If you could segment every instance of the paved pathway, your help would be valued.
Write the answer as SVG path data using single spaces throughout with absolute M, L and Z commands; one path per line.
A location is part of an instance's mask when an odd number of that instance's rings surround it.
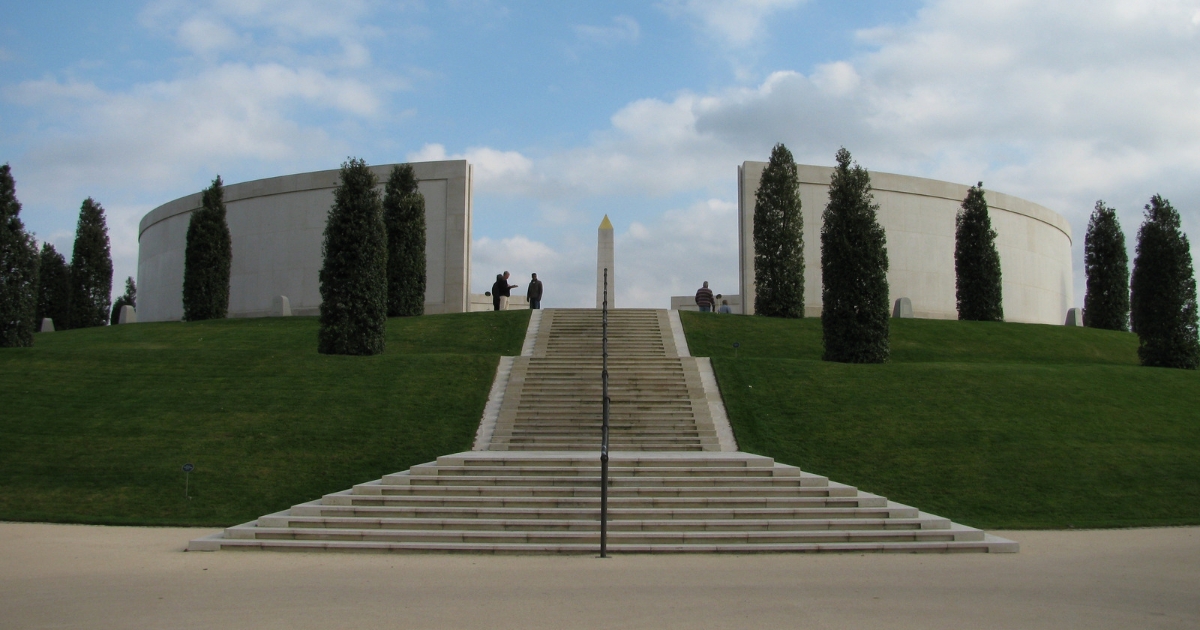
M 0 628 L 486 628 L 490 630 L 564 628 L 1200 628 L 1200 528 L 1050 532 L 996 532 L 1021 542 L 1021 554 L 881 555 L 630 555 L 601 560 L 586 556 L 472 556 L 340 554 L 183 553 L 185 541 L 216 530 L 105 527 L 0 523 Z

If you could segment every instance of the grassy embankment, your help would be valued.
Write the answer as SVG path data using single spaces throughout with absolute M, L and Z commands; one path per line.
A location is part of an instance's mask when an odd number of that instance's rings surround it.
M 207 322 L 143 324 L 39 334 L 32 349 L 0 349 L 0 520 L 31 520 L 80 523 L 226 525 L 240 522 L 470 447 L 500 355 L 518 355 L 530 312 L 515 311 L 389 319 L 386 353 L 372 357 L 323 356 L 316 353 L 317 318 L 225 320 Z M 194 463 L 187 500 L 182 464 Z
M 681 313 L 692 354 L 711 357 L 740 447 L 973 526 L 993 528 L 1111 527 L 1200 524 L 1200 376 L 1199 372 L 1139 367 L 1136 356 L 1137 338 L 1133 334 L 1057 326 L 921 320 L 892 320 L 890 362 L 882 365 L 851 365 L 822 362 L 820 319 L 786 320 Z

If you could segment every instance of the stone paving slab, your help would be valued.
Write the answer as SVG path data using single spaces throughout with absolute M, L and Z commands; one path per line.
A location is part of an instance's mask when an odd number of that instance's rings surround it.
M 1190 629 L 1200 627 L 1200 527 L 1086 531 L 1012 531 L 995 533 L 1021 542 L 1021 553 L 997 555 L 788 555 L 622 555 L 601 561 L 589 555 L 553 556 L 183 553 L 185 541 L 216 530 L 189 528 L 148 528 L 0 523 L 0 628 L 293 628 L 484 628 L 491 630 L 558 628 L 795 628 L 988 629 L 997 628 Z

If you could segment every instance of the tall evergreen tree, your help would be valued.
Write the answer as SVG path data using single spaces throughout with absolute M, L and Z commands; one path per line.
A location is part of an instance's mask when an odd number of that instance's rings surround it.
M 1086 291 L 1084 305 L 1085 325 L 1089 327 L 1122 331 L 1128 330 L 1130 304 L 1128 256 L 1124 236 L 1115 210 L 1100 200 L 1096 202 L 1085 236 L 1085 257 Z
M 19 217 L 21 206 L 16 196 L 15 183 L 10 167 L 7 163 L 0 167 L 0 347 L 32 347 L 37 304 L 39 256 L 35 241 L 25 228 Z
M 878 207 L 873 201 L 869 172 L 856 163 L 851 166 L 851 154 L 842 147 L 836 154 L 837 164 L 831 178 L 829 202 L 824 211 L 821 235 L 822 251 L 822 322 L 825 360 L 858 363 L 882 363 L 889 357 L 888 259 L 885 234 L 876 217 Z
M 1198 336 L 1198 321 L 1196 283 L 1188 239 L 1182 231 L 1180 216 L 1167 200 L 1156 194 L 1145 207 L 1145 219 L 1139 231 L 1131 285 L 1131 324 L 1139 339 L 1139 358 L 1144 366 L 1196 369 L 1200 364 L 1200 340 Z
M 803 222 L 797 168 L 791 152 L 782 143 L 775 145 L 756 192 L 756 204 L 754 214 L 755 313 L 774 317 L 795 318 L 804 317 L 804 285 Z
M 53 319 L 55 330 L 67 330 L 70 326 L 70 304 L 71 286 L 69 269 L 64 258 L 50 242 L 44 242 L 40 255 L 39 292 L 35 321 L 39 326 L 43 318 Z
M 996 231 L 992 229 L 982 183 L 970 188 L 956 217 L 956 237 L 955 258 L 957 311 L 960 320 L 985 321 L 1003 321 L 1001 270 L 1000 257 L 995 245 Z
M 387 237 L 376 176 L 362 159 L 350 158 L 342 165 L 334 203 L 329 213 L 324 233 L 323 262 L 319 275 L 321 297 L 318 351 L 324 354 L 371 355 L 384 352 L 387 311 Z
M 387 256 L 388 316 L 415 316 L 423 314 L 426 288 L 426 227 L 424 197 L 418 190 L 418 184 L 413 168 L 409 163 L 393 167 L 386 184 L 383 204 L 388 243 Z
M 101 205 L 89 197 L 82 203 L 75 236 L 70 273 L 72 286 L 71 301 L 71 328 L 82 328 L 107 325 L 111 298 L 113 271 L 110 250 L 110 244 L 104 211 Z
M 110 322 L 111 325 L 118 325 L 121 311 L 123 306 L 127 305 L 136 308 L 136 283 L 132 277 L 127 277 L 124 294 L 116 299 L 113 304 Z
M 183 320 L 194 321 L 225 318 L 228 312 L 232 255 L 232 244 L 231 235 L 226 219 L 226 208 L 223 199 L 223 183 L 219 174 L 202 194 L 202 207 L 191 214 L 186 238 L 183 289 Z

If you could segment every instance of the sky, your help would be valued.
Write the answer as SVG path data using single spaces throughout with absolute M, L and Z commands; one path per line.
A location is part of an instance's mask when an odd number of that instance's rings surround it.
M 1083 238 L 1092 208 L 1099 198 L 1117 208 L 1132 254 L 1145 203 L 1160 193 L 1180 211 L 1196 257 L 1200 226 L 1200 0 L 763 0 L 558 3 L 479 0 L 413 1 L 207 0 L 92 3 L 0 0 L 0 161 L 11 164 L 26 227 L 69 257 L 80 203 L 90 195 L 106 208 L 114 263 L 114 294 L 137 272 L 137 222 L 158 205 L 205 188 L 218 173 L 228 183 L 335 167 L 352 155 L 373 164 L 466 157 L 475 167 L 472 290 L 483 293 L 499 270 L 510 270 L 521 287 L 533 271 L 546 283 L 545 306 L 593 306 L 596 228 L 607 213 L 616 227 L 617 305 L 667 308 L 670 295 L 689 295 L 706 279 L 717 292 L 737 293 L 736 167 L 746 160 L 766 161 L 774 143 L 784 142 L 800 163 L 830 165 L 842 145 L 868 170 L 934 178 L 1001 191 L 1047 206 L 1072 223 L 1076 305 L 1084 297 Z M 808 247 L 816 246 L 819 226 L 806 226 Z

